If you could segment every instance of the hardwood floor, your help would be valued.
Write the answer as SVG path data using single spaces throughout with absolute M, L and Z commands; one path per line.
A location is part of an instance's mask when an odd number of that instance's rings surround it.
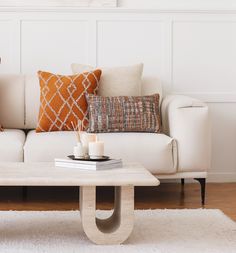
M 22 187 L 0 187 L 0 210 L 74 210 L 79 208 L 78 195 L 78 188 L 74 187 L 28 187 L 28 193 L 27 200 L 23 202 L 22 195 Z M 173 209 L 178 208 L 201 208 L 200 193 L 200 188 L 199 184 L 185 184 L 183 192 L 181 189 L 181 184 L 172 183 L 170 184 L 164 183 L 157 187 L 138 187 L 135 191 L 135 205 L 136 209 L 162 209 L 169 208 Z M 206 190 L 206 203 L 205 208 L 220 209 L 227 215 L 236 221 L 236 183 L 230 183 L 218 184 L 208 183 Z M 98 189 L 97 200 L 97 208 L 104 209 L 110 209 L 113 205 L 113 188 L 102 187 Z

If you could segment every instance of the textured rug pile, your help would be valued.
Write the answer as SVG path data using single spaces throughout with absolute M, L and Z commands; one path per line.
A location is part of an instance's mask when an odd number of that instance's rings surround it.
M 14 211 L 6 212 L 4 211 L 0 212 L 0 252 L 3 253 L 53 253 L 94 253 L 92 252 L 100 253 L 131 253 L 135 252 L 139 253 L 167 253 L 172 252 L 176 253 L 181 252 L 195 253 L 196 252 L 206 253 L 210 252 L 215 253 L 236 253 L 236 224 L 226 216 L 220 210 L 206 210 L 198 209 L 196 210 L 157 210 L 135 211 L 135 225 L 134 230 L 129 239 L 123 245 L 109 246 L 98 246 L 91 243 L 87 238 L 83 231 L 80 220 L 80 215 L 78 211 L 73 211 L 63 212 L 59 211 L 41 212 L 20 212 Z M 101 212 L 99 216 L 104 215 L 108 215 Z

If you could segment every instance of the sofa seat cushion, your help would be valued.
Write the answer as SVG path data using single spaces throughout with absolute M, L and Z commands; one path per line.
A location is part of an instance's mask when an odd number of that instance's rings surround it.
M 54 161 L 54 158 L 62 158 L 73 153 L 73 148 L 76 144 L 76 136 L 74 132 L 70 131 L 45 132 L 37 133 L 32 129 L 27 135 L 25 144 L 24 149 L 24 162 L 47 162 Z
M 4 129 L 4 131 L 0 133 L 0 162 L 23 162 L 24 155 L 23 154 L 23 148 L 25 141 L 25 135 L 24 131 L 20 130 L 8 129 Z
M 151 133 L 104 133 L 99 135 L 99 140 L 103 140 L 105 143 L 105 154 L 112 157 L 117 158 L 122 158 L 124 162 L 138 162 L 140 163 L 153 174 L 163 174 L 176 173 L 177 163 L 177 156 L 176 143 L 173 139 L 168 136 L 163 134 Z
M 115 158 L 122 158 L 124 162 L 138 162 L 145 166 L 151 172 L 154 174 L 161 174 L 176 173 L 176 162 L 177 152 L 175 142 L 173 139 L 163 134 L 149 133 L 104 133 L 102 134 L 98 134 L 100 140 L 105 142 L 105 154 Z M 24 151 L 25 162 L 45 162 L 54 161 L 54 158 L 63 158 L 73 153 L 73 146 L 76 145 L 76 137 L 74 132 L 65 131 L 41 133 L 37 133 L 34 131 L 30 131 L 27 136 Z

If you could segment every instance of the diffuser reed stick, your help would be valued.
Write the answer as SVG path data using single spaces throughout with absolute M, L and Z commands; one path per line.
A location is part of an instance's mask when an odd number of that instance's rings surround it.
M 71 124 L 73 129 L 76 134 L 76 138 L 78 143 L 81 142 L 80 134 L 81 130 L 81 125 L 80 127 L 81 124 L 79 120 L 78 123 L 75 127 L 75 125 L 72 121 Z

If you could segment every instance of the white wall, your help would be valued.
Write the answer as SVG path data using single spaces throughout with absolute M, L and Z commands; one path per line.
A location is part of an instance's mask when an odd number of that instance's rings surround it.
M 200 11 L 196 8 L 194 13 L 180 10 L 176 12 L 162 12 L 151 10 L 81 10 L 77 9 L 61 10 L 55 8 L 48 10 L 40 11 L 32 9 L 25 12 L 19 9 L 4 11 L 0 9 L 0 56 L 2 60 L 0 72 L 27 73 L 35 72 L 40 69 L 63 73 L 70 73 L 70 63 L 79 62 L 95 65 L 119 65 L 130 64 L 142 61 L 145 65 L 144 74 L 156 76 L 163 84 L 166 92 L 184 94 L 196 97 L 208 102 L 211 113 L 213 125 L 213 161 L 209 179 L 216 181 L 236 181 L 236 73 L 235 69 L 236 63 L 236 11 Z M 146 1 L 145 8 L 152 7 L 155 2 L 164 3 L 164 1 Z M 123 0 L 123 5 L 135 7 L 134 1 Z M 183 0 L 177 2 L 184 4 Z M 213 2 L 209 0 L 200 2 Z M 222 1 L 216 1 L 220 5 Z
M 118 0 L 118 5 L 119 7 L 130 8 L 148 8 L 167 9 L 229 9 L 236 8 L 236 1 L 232 0 Z

